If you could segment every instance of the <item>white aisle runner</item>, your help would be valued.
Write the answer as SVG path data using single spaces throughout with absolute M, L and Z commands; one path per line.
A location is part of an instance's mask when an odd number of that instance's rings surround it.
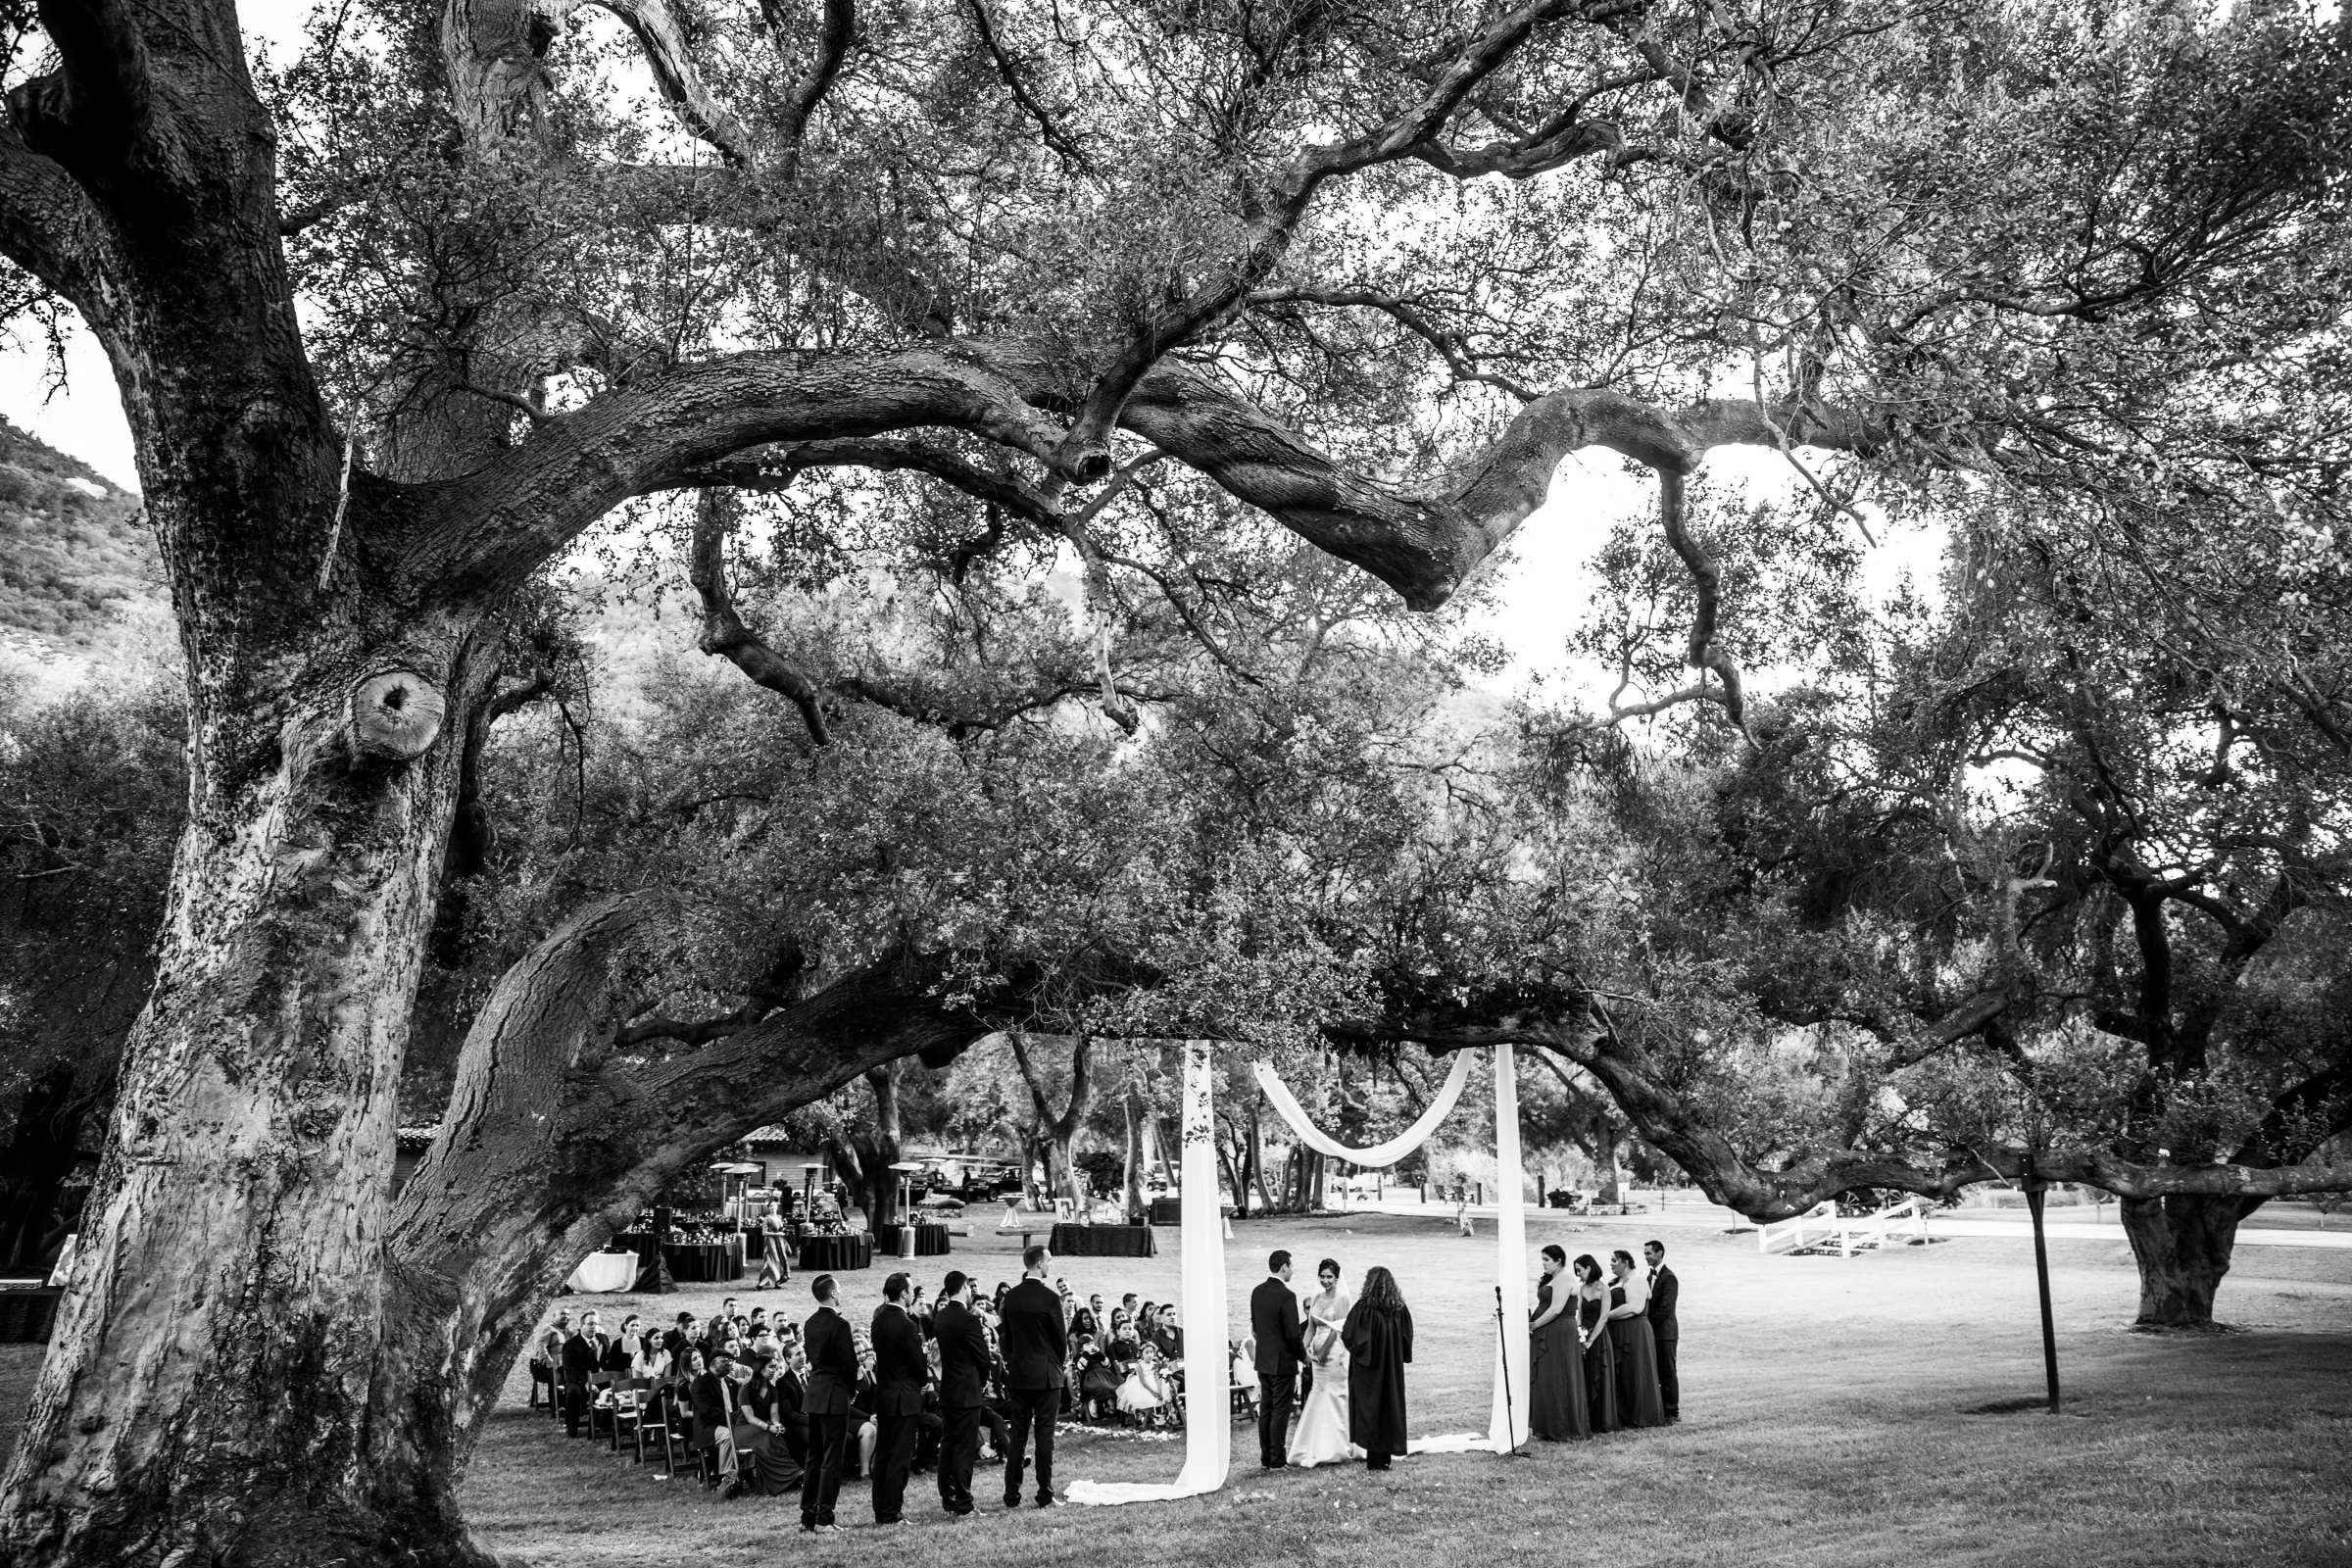
M 1181 1302 L 1188 1329 L 1185 1339 L 1186 1457 L 1177 1479 L 1171 1484 L 1074 1481 L 1065 1492 L 1069 1502 L 1096 1506 L 1177 1499 L 1222 1489 L 1229 1471 L 1231 1442 L 1226 1274 L 1211 1095 L 1214 1075 L 1213 1046 L 1193 1041 L 1186 1046 L 1180 1195 Z

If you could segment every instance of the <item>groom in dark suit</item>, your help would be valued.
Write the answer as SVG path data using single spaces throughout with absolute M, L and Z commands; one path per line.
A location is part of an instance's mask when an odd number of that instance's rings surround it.
M 1287 1445 L 1298 1372 L 1305 1355 L 1298 1302 L 1289 1283 L 1294 1269 L 1289 1250 L 1278 1250 L 1269 1254 L 1269 1277 L 1257 1286 L 1251 1296 L 1251 1320 L 1260 1389 L 1259 1433 L 1262 1468 L 1282 1469 L 1287 1462 Z
M 1052 1487 L 1055 1424 L 1061 1402 L 1068 1340 L 1059 1297 L 1044 1278 L 1052 1256 L 1045 1245 L 1031 1245 L 1024 1253 L 1024 1278 L 1005 1297 L 1000 1317 L 999 1340 L 1004 1366 L 1010 1432 L 1004 1483 L 1005 1507 L 1019 1505 L 1025 1454 L 1034 1432 L 1037 1474 L 1036 1505 L 1044 1508 L 1061 1505 Z
M 1679 1374 L 1677 1369 L 1679 1279 L 1664 1263 L 1664 1245 L 1653 1239 L 1643 1246 L 1650 1292 L 1646 1314 L 1652 1327 L 1663 1409 L 1669 1424 L 1679 1420 Z

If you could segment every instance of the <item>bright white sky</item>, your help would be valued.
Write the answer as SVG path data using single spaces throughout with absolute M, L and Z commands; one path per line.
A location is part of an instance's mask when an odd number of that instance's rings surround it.
M 1586 564 L 1618 519 L 1654 509 L 1654 485 L 1628 472 L 1616 455 L 1596 450 L 1573 456 L 1557 470 L 1549 500 L 1519 531 L 1508 557 L 1487 568 L 1500 573 L 1497 611 L 1490 628 L 1516 661 L 1502 682 L 1507 690 L 1538 671 L 1554 678 L 1554 695 L 1580 693 L 1596 702 L 1606 695 L 1601 673 L 1564 661 L 1561 639 L 1593 589 Z M 108 365 L 93 339 L 76 329 L 67 343 L 65 386 L 50 386 L 44 345 L 28 335 L 0 345 L 0 416 L 129 489 L 137 485 L 131 443 Z M 248 38 L 279 59 L 298 48 L 309 0 L 241 0 L 240 13 Z M 1934 542 L 1914 537 L 1884 545 L 1869 558 L 1870 586 L 1883 593 L 1909 573 L 1933 578 Z M 1710 459 L 1711 474 L 1741 477 L 1756 489 L 1784 490 L 1797 483 L 1777 454 L 1734 448 Z

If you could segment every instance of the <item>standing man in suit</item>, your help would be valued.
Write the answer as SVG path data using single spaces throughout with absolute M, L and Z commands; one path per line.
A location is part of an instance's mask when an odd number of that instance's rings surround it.
M 810 1288 L 818 1306 L 804 1324 L 803 1338 L 808 1368 L 803 1398 L 808 1433 L 801 1510 L 803 1532 L 838 1532 L 834 1512 L 843 1475 L 852 1391 L 858 1381 L 858 1357 L 852 1328 L 835 1308 L 836 1285 L 831 1274 L 818 1275 Z
M 1262 1468 L 1269 1470 L 1283 1469 L 1287 1462 L 1288 1432 L 1295 1399 L 1298 1375 L 1304 1356 L 1302 1322 L 1297 1298 L 1289 1283 L 1294 1269 L 1290 1251 L 1278 1250 L 1269 1254 L 1269 1277 L 1257 1286 L 1251 1296 L 1251 1322 L 1260 1391 L 1259 1432 Z
M 1664 1263 L 1663 1243 L 1653 1239 L 1643 1245 L 1650 1294 L 1646 1312 L 1653 1332 L 1662 1403 L 1668 1423 L 1679 1422 L 1678 1322 L 1679 1279 Z
M 1061 1504 L 1052 1488 L 1054 1440 L 1064 1381 L 1067 1336 L 1060 1298 L 1044 1278 L 1052 1256 L 1047 1247 L 1033 1244 L 1024 1252 L 1024 1278 L 1004 1298 L 999 1333 L 1011 1419 L 1004 1484 L 1005 1507 L 1018 1507 L 1025 1455 L 1034 1430 L 1037 1476 L 1036 1506 L 1050 1507 Z
M 562 1350 L 561 1374 L 564 1399 L 564 1410 L 567 1437 L 578 1438 L 588 1406 L 590 1381 L 603 1357 L 606 1347 L 597 1312 L 592 1309 L 583 1313 L 577 1330 L 564 1340 Z
M 869 1330 L 874 1357 L 876 1441 L 871 1494 L 875 1523 L 891 1526 L 903 1522 L 904 1495 L 912 1461 L 918 1418 L 923 1411 L 923 1392 L 931 1377 L 921 1332 L 908 1312 L 909 1276 L 902 1270 L 889 1276 L 884 1285 L 884 1301 L 876 1311 Z
M 974 1511 L 971 1482 L 977 1454 L 980 1420 L 991 1357 L 986 1329 L 970 1306 L 968 1278 L 959 1271 L 951 1271 L 945 1276 L 932 1327 L 940 1355 L 940 1406 L 944 1427 L 937 1478 L 942 1505 L 952 1515 L 967 1515 Z

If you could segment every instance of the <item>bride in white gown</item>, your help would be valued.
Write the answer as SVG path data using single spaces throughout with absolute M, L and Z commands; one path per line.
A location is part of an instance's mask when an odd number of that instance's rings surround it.
M 1324 1259 L 1317 1268 L 1321 1290 L 1302 1303 L 1305 1341 L 1313 1381 L 1292 1433 L 1286 1458 L 1290 1464 L 1304 1467 L 1340 1462 L 1360 1456 L 1348 1440 L 1348 1357 L 1340 1332 L 1353 1300 L 1340 1286 L 1340 1269 L 1336 1260 Z

